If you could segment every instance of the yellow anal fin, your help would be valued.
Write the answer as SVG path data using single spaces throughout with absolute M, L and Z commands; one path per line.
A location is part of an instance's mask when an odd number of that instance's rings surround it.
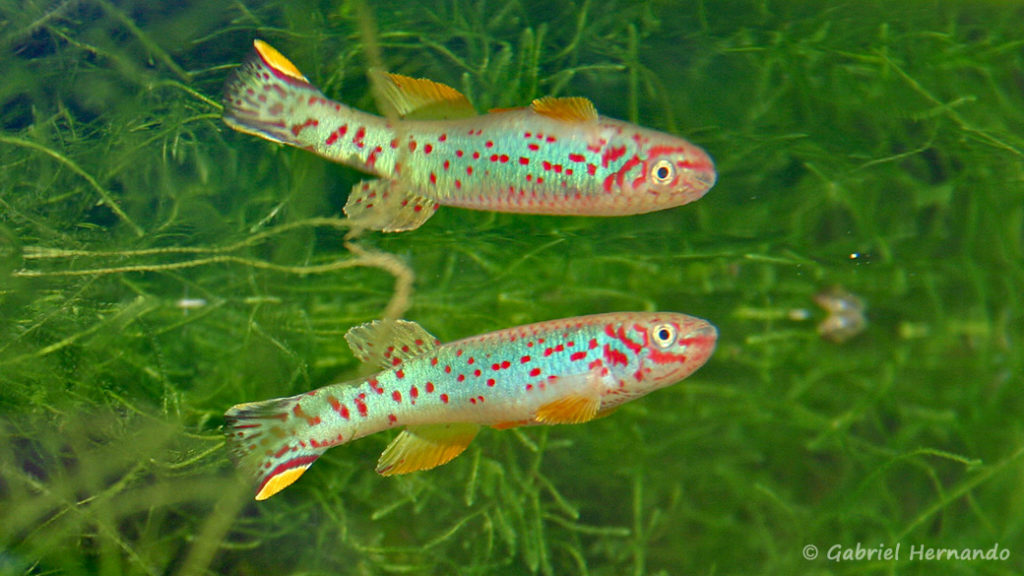
M 277 50 L 262 40 L 254 39 L 254 46 L 257 52 L 267 65 L 279 72 L 295 79 L 308 83 L 308 81 L 292 62 Z
M 459 423 L 455 424 L 437 424 L 409 427 L 402 431 L 386 448 L 379 459 L 376 470 L 380 474 L 386 476 L 409 473 L 433 468 L 449 462 L 465 450 L 479 431 L 480 426 L 476 424 Z
M 370 75 L 382 92 L 383 100 L 380 105 L 385 115 L 394 114 L 401 118 L 425 120 L 466 118 L 477 115 L 476 110 L 464 95 L 450 86 L 427 79 L 410 77 L 388 73 L 375 69 L 370 71 Z
M 569 122 L 592 122 L 598 120 L 598 114 L 592 102 L 586 98 L 576 97 L 557 98 L 553 97 L 543 97 L 532 102 L 530 107 L 535 113 L 558 120 Z
M 436 212 L 438 204 L 433 200 L 405 190 L 398 184 L 390 180 L 372 180 L 358 183 L 353 188 L 343 210 L 354 226 L 387 232 L 396 232 L 412 230 L 418 228 Z
M 535 418 L 538 422 L 546 424 L 570 424 L 586 422 L 595 418 L 600 406 L 600 397 L 596 395 L 583 395 L 571 394 L 546 404 L 540 407 L 537 411 Z

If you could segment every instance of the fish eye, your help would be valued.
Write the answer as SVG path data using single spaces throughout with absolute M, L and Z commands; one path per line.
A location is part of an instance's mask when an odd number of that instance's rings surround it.
M 650 333 L 653 343 L 659 348 L 664 349 L 670 347 L 675 343 L 676 335 L 676 328 L 670 324 L 660 324 L 653 327 Z
M 675 175 L 675 170 L 671 161 L 662 159 L 655 163 L 650 173 L 652 178 L 656 184 L 663 185 L 670 183 Z

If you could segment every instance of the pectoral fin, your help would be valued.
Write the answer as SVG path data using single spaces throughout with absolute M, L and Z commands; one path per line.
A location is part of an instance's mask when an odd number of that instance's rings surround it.
M 465 450 L 479 431 L 480 426 L 476 424 L 459 423 L 455 424 L 438 424 L 407 427 L 386 448 L 379 459 L 376 470 L 379 474 L 386 476 L 409 473 L 433 468 L 449 462 Z

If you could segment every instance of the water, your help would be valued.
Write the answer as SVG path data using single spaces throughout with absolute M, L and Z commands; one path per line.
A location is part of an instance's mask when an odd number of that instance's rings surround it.
M 465 574 L 1014 573 L 1024 568 L 1020 341 L 1024 202 L 1021 7 L 1013 3 L 960 3 L 632 2 L 585 2 L 369 4 L 374 27 L 350 4 L 307 2 L 156 6 L 151 3 L 70 2 L 44 7 L 1 2 L 4 84 L 0 94 L 0 431 L 0 573 L 411 573 Z M 348 251 L 339 211 L 359 173 L 228 130 L 219 120 L 219 85 L 258 35 L 283 50 L 328 94 L 366 110 L 375 109 L 365 78 L 367 28 L 376 32 L 381 62 L 394 71 L 448 83 L 469 94 L 479 108 L 521 105 L 542 94 L 587 96 L 605 114 L 679 134 L 705 147 L 716 158 L 720 183 L 700 202 L 670 211 L 618 219 L 531 217 L 442 208 L 421 230 L 399 235 L 366 234 Z M 331 450 L 294 487 L 259 505 L 231 472 L 218 426 L 231 404 L 301 392 L 360 372 L 341 336 L 348 327 L 395 310 L 446 340 L 537 320 L 632 308 L 674 310 L 710 319 L 722 334 L 714 357 L 696 376 L 586 425 L 482 432 L 464 456 L 434 471 L 383 480 L 372 469 L 389 436 L 379 435 Z M 828 314 L 814 300 L 842 289 L 866 305 L 864 329 L 841 342 L 818 333 Z M 913 549 L 993 549 L 1010 557 L 969 562 L 910 555 Z

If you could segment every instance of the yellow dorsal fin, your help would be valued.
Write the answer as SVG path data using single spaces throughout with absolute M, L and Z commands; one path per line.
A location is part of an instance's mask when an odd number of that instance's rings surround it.
M 570 122 L 589 122 L 596 121 L 598 117 L 597 111 L 591 101 L 582 97 L 568 97 L 562 98 L 544 97 L 531 102 L 531 108 L 535 113 L 555 119 Z
M 375 364 L 385 369 L 390 369 L 409 359 L 431 352 L 438 347 L 440 341 L 415 322 L 399 320 L 390 323 L 377 320 L 350 328 L 344 337 L 354 354 L 364 362 Z
M 416 119 L 450 119 L 476 116 L 476 111 L 464 95 L 450 86 L 427 79 L 418 79 L 373 69 L 369 72 L 374 81 L 381 90 L 384 101 L 379 104 L 384 114 L 393 113 L 401 118 Z
M 537 411 L 536 420 L 541 423 L 548 424 L 568 424 L 581 423 L 594 419 L 598 412 L 600 404 L 600 398 L 596 395 L 583 395 L 571 394 L 541 406 Z
M 447 463 L 462 453 L 469 445 L 479 430 L 479 424 L 457 423 L 455 424 L 438 424 L 409 427 L 402 431 L 386 448 L 379 459 L 376 470 L 380 474 L 386 476 L 409 473 L 432 468 Z
M 307 83 L 308 81 L 295 65 L 277 50 L 262 40 L 254 39 L 254 46 L 257 52 L 260 56 L 269 66 L 282 73 L 288 76 Z

